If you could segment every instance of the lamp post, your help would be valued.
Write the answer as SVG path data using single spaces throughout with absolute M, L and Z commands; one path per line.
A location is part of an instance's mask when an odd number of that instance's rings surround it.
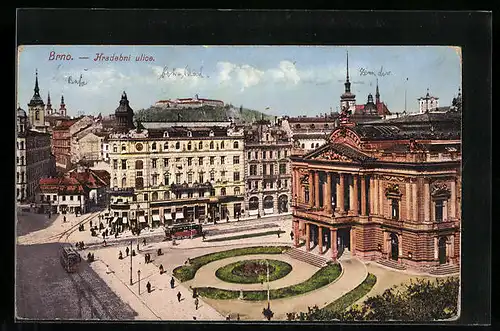
M 140 279 L 141 281 L 140 276 L 140 272 L 141 274 L 140 270 L 137 271 L 138 275 L 138 293 L 140 296 Z
M 133 285 L 132 272 L 133 274 L 132 259 L 132 239 L 130 242 L 130 285 Z
M 264 308 L 263 311 L 263 315 L 268 319 L 266 320 L 270 321 L 274 314 L 270 308 L 270 294 L 269 275 L 269 264 L 268 260 L 266 260 L 267 272 L 267 308 Z

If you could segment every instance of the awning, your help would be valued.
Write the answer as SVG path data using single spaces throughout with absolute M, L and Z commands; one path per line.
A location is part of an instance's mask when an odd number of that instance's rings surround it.
M 122 223 L 125 224 L 127 224 L 127 217 L 123 217 Z
M 140 223 L 146 223 L 145 217 L 143 216 L 139 216 L 138 218 Z
M 112 221 L 112 223 L 115 223 L 117 221 L 118 217 L 114 217 Z
M 184 214 L 181 212 L 177 212 L 176 215 L 176 217 L 174 218 L 178 219 L 182 219 L 184 218 Z
M 164 214 L 165 221 L 166 220 L 172 220 L 172 217 L 171 213 L 168 213 Z
M 159 223 L 160 219 L 160 216 L 158 215 L 152 215 L 152 220 L 154 221 L 158 221 Z

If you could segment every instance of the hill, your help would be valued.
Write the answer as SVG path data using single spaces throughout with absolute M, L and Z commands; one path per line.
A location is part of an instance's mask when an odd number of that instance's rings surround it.
M 157 121 L 161 122 L 166 121 L 205 121 L 224 121 L 230 118 L 234 119 L 236 123 L 250 123 L 262 119 L 262 115 L 266 119 L 272 120 L 275 117 L 263 113 L 259 111 L 241 107 L 237 108 L 230 104 L 223 107 L 215 107 L 205 106 L 197 108 L 186 108 L 182 109 L 170 108 L 164 108 L 152 106 L 146 109 L 141 109 L 135 112 L 134 121 L 148 122 Z

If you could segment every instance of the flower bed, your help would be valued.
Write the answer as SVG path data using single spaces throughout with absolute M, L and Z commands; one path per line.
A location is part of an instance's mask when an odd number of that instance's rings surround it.
M 272 281 L 283 277 L 290 273 L 292 269 L 291 265 L 283 261 L 262 259 L 260 260 L 248 260 L 235 262 L 220 268 L 216 271 L 216 276 L 220 279 L 227 282 L 233 283 L 250 284 L 267 281 L 267 267 L 266 260 L 269 264 L 269 280 Z

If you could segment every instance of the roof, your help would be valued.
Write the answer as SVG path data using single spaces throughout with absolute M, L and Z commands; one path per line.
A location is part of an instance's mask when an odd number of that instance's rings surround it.
M 70 177 L 71 175 L 71 178 L 75 179 L 80 183 L 90 189 L 94 189 L 107 186 L 109 185 L 109 177 L 107 182 L 99 177 L 101 176 L 96 175 L 93 170 L 86 170 L 88 171 L 80 172 L 71 172 Z
M 290 123 L 297 123 L 306 122 L 331 123 L 333 124 L 338 116 L 338 113 L 329 113 L 327 117 L 323 116 L 313 117 L 290 117 L 286 120 Z
M 374 160 L 374 158 L 367 155 L 345 144 L 334 143 L 330 142 L 330 143 L 324 145 L 306 154 L 303 158 L 311 159 L 322 154 L 325 152 L 330 150 L 343 155 L 355 161 L 364 162 Z
M 60 124 L 54 127 L 53 129 L 56 130 L 61 130 L 70 128 L 72 125 L 79 121 L 79 117 L 78 119 L 75 119 L 61 120 Z
M 82 194 L 86 192 L 86 188 L 79 183 L 75 178 L 63 176 L 64 177 L 48 178 L 44 178 L 40 179 L 39 183 L 40 187 L 40 191 L 43 193 L 71 194 Z
M 19 107 L 18 109 L 17 107 L 17 113 L 16 111 L 17 117 L 27 117 L 26 113 L 23 109 Z
M 228 127 L 231 125 L 231 121 L 208 121 L 204 120 L 198 122 L 190 121 L 182 122 L 184 121 L 166 122 L 141 122 L 144 128 L 148 130 L 159 129 L 165 129 L 173 127 L 189 127 L 191 130 L 196 127 L 211 127 L 215 126 L 222 127 Z

